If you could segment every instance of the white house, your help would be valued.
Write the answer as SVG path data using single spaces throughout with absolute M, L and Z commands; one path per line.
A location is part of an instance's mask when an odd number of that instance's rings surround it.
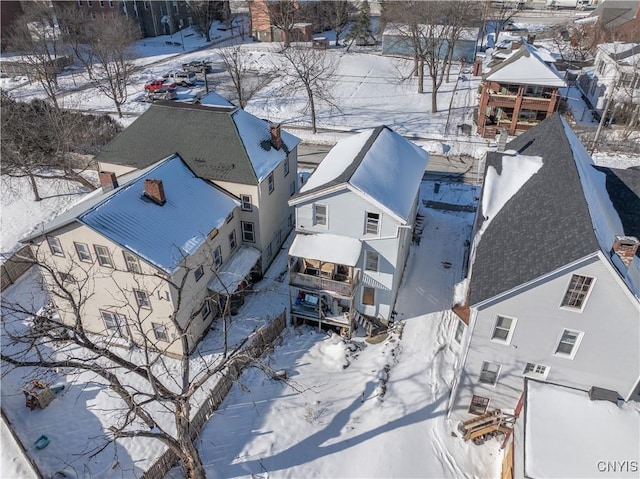
M 96 157 L 100 170 L 114 172 L 118 175 L 137 169 L 145 168 L 162 158 L 178 153 L 197 176 L 210 181 L 234 195 L 241 203 L 240 220 L 242 229 L 238 239 L 244 244 L 258 249 L 261 253 L 261 273 L 265 272 L 293 227 L 293 209 L 286 203 L 297 191 L 297 147 L 299 139 L 281 130 L 279 125 L 273 125 L 225 102 L 219 97 L 209 95 L 203 98 L 204 104 L 192 104 L 168 101 L 158 101 L 104 148 Z
M 594 66 L 584 69 L 578 79 L 578 85 L 597 117 L 600 118 L 610 100 L 607 117 L 619 123 L 626 123 L 632 115 L 637 119 L 640 114 L 640 43 L 634 43 L 613 42 L 598 45 Z
M 522 392 L 524 376 L 585 390 L 594 386 L 613 391 L 624 400 L 640 398 L 640 262 L 637 238 L 640 234 L 640 171 L 599 168 L 594 166 L 589 155 L 567 123 L 557 113 L 507 144 L 508 151 L 488 153 L 484 189 L 477 215 L 471 255 L 466 303 L 455 309 L 462 318 L 452 333 L 454 343 L 461 342 L 461 354 L 450 404 L 450 415 L 460 419 L 498 409 L 509 411 L 515 409 Z
M 385 325 L 393 316 L 395 301 L 412 237 L 416 217 L 420 183 L 428 160 L 429 154 L 384 125 L 338 142 L 289 204 L 295 206 L 296 236 L 289 251 L 291 314 L 293 321 L 305 321 L 342 328 L 348 333 L 352 331 L 354 319 L 372 328 Z
M 241 279 L 248 278 L 260 259 L 259 250 L 241 244 L 240 202 L 226 191 L 196 176 L 178 155 L 173 155 L 143 170 L 136 170 L 119 178 L 115 174 L 103 172 L 100 177 L 103 186 L 23 240 L 31 244 L 60 321 L 68 326 L 79 322 L 84 331 L 109 337 L 112 343 L 125 346 L 130 344 L 145 345 L 175 356 L 189 354 L 205 334 L 216 315 L 220 291 L 235 293 Z M 235 278 L 228 278 L 229 265 L 236 265 Z M 226 288 L 217 285 L 221 280 Z

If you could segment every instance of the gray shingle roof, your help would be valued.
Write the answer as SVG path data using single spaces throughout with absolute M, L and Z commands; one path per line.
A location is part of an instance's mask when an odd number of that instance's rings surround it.
M 154 104 L 101 151 L 96 157 L 96 161 L 144 168 L 175 153 L 180 155 L 197 176 L 213 180 L 226 181 L 243 184 L 258 184 L 258 177 L 240 133 L 234 115 L 239 110 L 221 107 L 197 105 L 166 101 L 161 101 Z M 268 121 L 255 119 L 260 125 L 253 134 L 257 143 L 270 141 Z M 282 157 L 297 145 L 298 139 L 282 131 L 283 144 Z
M 618 213 L 626 236 L 634 236 L 640 239 L 640 169 L 628 168 L 630 169 L 620 169 L 601 167 L 594 167 L 606 175 L 606 188 L 614 207 Z M 640 258 L 640 248 L 636 254 Z
M 559 115 L 555 114 L 508 143 L 507 148 L 525 155 L 543 157 L 543 165 L 503 207 L 493 219 L 483 234 L 477 248 L 470 281 L 469 305 L 473 305 L 534 279 L 600 249 L 595 233 L 573 155 Z M 501 174 L 501 153 L 492 152 L 487 155 L 487 167 L 492 166 Z

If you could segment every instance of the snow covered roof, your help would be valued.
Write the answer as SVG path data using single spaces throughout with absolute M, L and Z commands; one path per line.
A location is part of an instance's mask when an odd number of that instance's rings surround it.
M 640 43 L 611 42 L 613 43 L 610 43 L 599 44 L 597 48 L 621 65 L 629 65 L 637 68 L 640 63 Z
M 492 67 L 490 71 L 483 76 L 483 80 L 494 81 L 502 83 L 525 84 L 562 87 L 567 86 L 554 66 L 549 64 L 555 59 L 547 52 L 542 53 L 532 45 L 526 43 L 500 63 Z
M 209 106 L 227 107 L 236 108 L 233 104 L 223 97 L 217 93 L 212 91 L 203 96 L 198 100 L 199 104 Z
M 293 241 L 288 254 L 295 257 L 304 258 L 351 266 L 355 266 L 359 260 L 361 249 L 361 244 L 360 240 L 348 237 L 330 234 L 297 234 Z
M 521 285 L 598 251 L 602 251 L 608 257 L 615 235 L 635 236 L 640 233 L 640 171 L 610 172 L 611 178 L 593 166 L 590 156 L 566 122 L 557 113 L 506 144 L 516 155 L 493 152 L 487 155 L 486 180 L 477 221 L 470 282 L 469 305 L 473 305 Z M 640 278 L 640 257 L 636 257 L 631 266 L 621 274 L 632 293 L 640 297 L 639 281 L 632 278 Z
M 242 245 L 217 272 L 210 281 L 207 286 L 211 291 L 223 294 L 228 292 L 231 293 L 235 292 L 240 284 L 250 273 L 252 269 L 260 258 L 261 254 L 258 249 L 248 246 Z
M 640 413 L 632 403 L 623 403 L 619 406 L 608 401 L 591 401 L 587 392 L 542 382 L 528 381 L 524 419 L 526 421 L 524 443 L 524 471 L 516 471 L 516 475 L 533 478 L 570 477 L 632 477 L 637 475 L 637 469 L 633 471 L 618 470 L 605 472 L 606 465 L 615 461 L 619 464 L 637 458 L 640 447 Z
M 300 139 L 284 131 L 281 132 L 283 147 L 278 150 L 272 147 L 270 140 L 270 125 L 268 121 L 260 119 L 240 109 L 231 109 L 225 106 L 202 105 L 168 101 L 159 101 L 154 104 L 104 148 L 95 158 L 99 162 L 131 166 L 137 168 L 144 168 L 167 156 L 178 153 L 192 170 L 201 178 L 245 184 L 259 184 L 298 144 Z
M 236 199 L 197 176 L 191 171 L 177 154 L 163 160 L 107 194 L 101 195 L 99 190 L 89 198 L 64 214 L 64 222 L 58 219 L 45 226 L 45 233 L 73 221 L 81 222 L 112 241 L 129 250 L 162 270 L 171 273 L 180 265 L 185 255 L 191 254 L 204 242 L 211 231 L 224 223 L 227 217 L 239 203 Z M 161 206 L 144 195 L 144 179 L 161 179 L 167 202 Z
M 427 152 L 384 125 L 372 130 L 367 130 L 355 136 L 339 141 L 324 159 L 300 190 L 298 196 L 293 199 L 292 204 L 330 188 L 342 185 L 355 191 L 366 199 L 377 204 L 402 220 L 406 221 L 414 203 L 429 157 Z
M 36 479 L 43 476 L 36 473 L 28 457 L 18 443 L 5 419 L 3 410 L 0 428 L 0 442 L 2 445 L 2 460 L 0 463 L 1 468 L 0 472 L 4 478 Z

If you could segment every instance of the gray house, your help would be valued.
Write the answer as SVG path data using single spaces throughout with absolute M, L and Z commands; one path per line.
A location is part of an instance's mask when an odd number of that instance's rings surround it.
M 154 104 L 96 156 L 100 171 L 112 172 L 119 176 L 133 170 L 146 168 L 161 159 L 177 153 L 198 177 L 206 179 L 234 195 L 240 201 L 241 243 L 257 248 L 261 253 L 261 269 L 264 273 L 294 225 L 293 208 L 288 205 L 288 199 L 297 192 L 297 147 L 299 139 L 281 130 L 279 125 L 274 125 L 233 106 L 198 105 L 167 101 L 161 101 Z M 193 205 L 203 208 L 207 205 Z
M 599 168 L 594 166 L 589 155 L 567 123 L 556 114 L 507 144 L 506 152 L 493 152 L 487 155 L 484 190 L 477 216 L 471 253 L 466 302 L 454 308 L 461 318 L 452 334 L 454 347 L 461 347 L 449 412 L 458 420 L 498 409 L 504 412 L 515 410 L 521 395 L 525 376 L 578 389 L 604 388 L 625 400 L 640 398 L 640 262 L 637 239 L 640 233 L 640 171 Z

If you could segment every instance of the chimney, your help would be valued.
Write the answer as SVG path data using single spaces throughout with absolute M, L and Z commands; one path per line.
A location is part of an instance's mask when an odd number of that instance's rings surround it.
M 612 249 L 612 253 L 614 253 L 619 256 L 619 257 L 626 267 L 629 267 L 638 249 L 640 242 L 636 237 L 630 236 L 616 236 Z
M 166 199 L 163 187 L 162 181 L 157 179 L 146 179 L 144 183 L 145 188 L 144 195 L 155 202 L 161 206 L 166 203 Z
M 282 146 L 281 129 L 280 124 L 271 124 L 270 126 L 271 144 L 276 150 L 280 150 Z
M 116 174 L 113 172 L 103 171 L 99 171 L 99 178 L 100 184 L 104 193 L 112 190 L 118 187 L 118 184 Z
M 504 152 L 505 150 L 508 137 L 508 131 L 506 127 L 504 127 L 499 131 L 497 141 L 497 152 Z
M 531 34 L 527 35 L 527 43 L 533 45 L 535 41 L 536 37 L 536 35 L 529 35 Z

